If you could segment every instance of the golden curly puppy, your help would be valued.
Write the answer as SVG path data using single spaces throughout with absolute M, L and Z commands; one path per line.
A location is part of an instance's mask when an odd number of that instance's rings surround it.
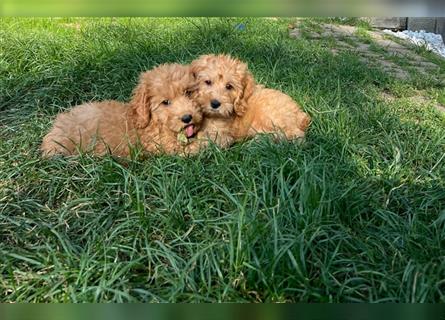
M 279 91 L 265 88 L 261 85 L 257 85 L 246 64 L 227 55 L 202 55 L 191 63 L 191 70 L 197 82 L 196 86 L 197 90 L 193 92 L 193 97 L 203 109 L 205 118 L 201 131 L 198 136 L 206 136 L 221 146 L 225 147 L 236 141 L 251 137 L 259 133 L 271 133 L 279 137 L 283 136 L 287 139 L 304 138 L 305 130 L 310 122 L 310 117 L 287 95 Z
M 41 147 L 42 155 L 46 157 L 57 155 L 72 155 L 81 151 L 92 152 L 98 155 L 102 155 L 108 152 L 118 155 L 125 156 L 129 155 L 129 145 L 136 141 L 136 133 L 131 121 L 128 121 L 131 113 L 131 108 L 129 105 L 115 101 L 104 101 L 83 104 L 75 107 L 69 111 L 59 114 L 56 118 L 50 131 L 43 139 Z
M 202 119 L 202 111 L 190 97 L 189 87 L 194 83 L 188 66 L 177 64 L 165 64 L 141 74 L 139 83 L 133 92 L 132 100 L 127 104 L 114 101 L 107 101 L 80 105 L 67 112 L 58 115 L 50 132 L 44 137 L 41 149 L 44 156 L 52 156 L 57 154 L 70 155 L 83 151 L 91 152 L 97 155 L 102 155 L 109 152 L 119 156 L 128 156 L 132 145 L 140 144 L 144 150 L 151 153 L 186 154 L 197 152 L 197 146 L 191 143 L 200 126 Z
M 198 104 L 191 98 L 191 92 L 194 80 L 189 66 L 174 63 L 172 64 L 165 64 L 142 74 L 138 85 L 133 92 L 133 96 L 130 103 L 133 107 L 133 114 L 134 124 L 137 129 L 139 139 L 145 150 L 155 153 L 162 152 L 171 154 L 175 153 L 186 154 L 194 153 L 198 151 L 194 138 L 199 130 L 203 119 L 202 111 Z

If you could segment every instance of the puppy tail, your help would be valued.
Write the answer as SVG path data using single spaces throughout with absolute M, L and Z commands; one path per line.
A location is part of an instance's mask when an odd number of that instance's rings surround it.
M 299 128 L 300 130 L 305 131 L 309 126 L 311 122 L 311 118 L 308 114 L 304 113 L 302 113 L 302 117 L 300 121 Z

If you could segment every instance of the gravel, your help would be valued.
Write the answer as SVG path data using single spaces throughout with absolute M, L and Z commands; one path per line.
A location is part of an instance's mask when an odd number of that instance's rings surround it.
M 428 50 L 432 51 L 445 58 L 445 47 L 444 42 L 441 35 L 433 33 L 425 32 L 424 30 L 416 31 L 405 30 L 403 31 L 395 32 L 386 29 L 384 32 L 390 34 L 399 38 L 405 39 L 413 43 L 418 46 L 425 46 Z

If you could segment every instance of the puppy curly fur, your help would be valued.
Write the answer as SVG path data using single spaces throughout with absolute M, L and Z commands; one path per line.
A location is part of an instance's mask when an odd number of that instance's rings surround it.
M 287 95 L 279 91 L 266 88 L 256 83 L 246 64 L 230 56 L 222 55 L 204 55 L 191 62 L 191 69 L 196 81 L 193 97 L 203 109 L 205 118 L 199 136 L 206 136 L 221 146 L 225 147 L 236 141 L 252 137 L 259 133 L 272 133 L 278 138 L 294 139 L 304 137 L 306 129 L 310 123 L 310 117 Z M 212 101 L 221 105 L 212 107 Z
M 65 155 L 75 154 L 80 151 L 91 152 L 96 155 L 102 155 L 109 152 L 118 156 L 129 156 L 130 150 L 133 145 L 140 144 L 145 151 L 152 153 L 184 154 L 195 153 L 198 149 L 188 138 L 185 144 L 178 139 L 178 134 L 187 135 L 191 138 L 199 129 L 202 119 L 202 112 L 195 102 L 188 95 L 188 89 L 194 82 L 188 66 L 177 64 L 164 64 L 141 74 L 138 85 L 134 90 L 130 103 L 126 104 L 115 101 L 108 101 L 79 105 L 69 111 L 58 115 L 51 130 L 44 138 L 41 147 L 43 156 L 48 157 L 58 154 Z M 184 120 L 184 116 L 191 119 Z
M 198 149 L 192 138 L 199 130 L 203 119 L 202 110 L 198 105 L 190 96 L 190 90 L 194 83 L 194 79 L 188 66 L 177 64 L 166 64 L 142 74 L 138 85 L 133 92 L 133 96 L 130 103 L 133 107 L 133 114 L 134 124 L 137 129 L 140 142 L 146 151 L 153 153 L 164 152 L 170 154 L 187 154 L 196 153 Z M 189 136 L 185 145 L 178 140 L 178 134 L 184 134 L 190 125 L 193 129 L 193 135 Z M 190 121 L 183 121 L 185 116 L 190 116 Z
M 82 151 L 91 152 L 97 155 L 102 155 L 108 152 L 118 155 L 128 155 L 129 151 L 129 145 L 136 140 L 136 132 L 130 119 L 131 115 L 131 108 L 129 105 L 115 101 L 105 101 L 89 103 L 77 106 L 66 112 L 58 115 L 55 120 L 52 128 L 44 138 L 41 146 L 41 150 L 44 157 L 48 157 L 56 155 L 72 155 Z

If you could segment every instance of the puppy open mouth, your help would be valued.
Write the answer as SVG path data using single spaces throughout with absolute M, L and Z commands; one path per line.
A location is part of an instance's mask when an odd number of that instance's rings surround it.
M 190 124 L 184 127 L 184 133 L 185 135 L 188 139 L 193 137 L 195 134 L 195 126 L 194 124 Z
M 188 124 L 190 125 L 186 125 L 179 133 L 178 132 L 177 139 L 180 144 L 185 145 L 189 143 L 189 139 L 193 138 L 195 135 L 195 125 L 193 124 Z

